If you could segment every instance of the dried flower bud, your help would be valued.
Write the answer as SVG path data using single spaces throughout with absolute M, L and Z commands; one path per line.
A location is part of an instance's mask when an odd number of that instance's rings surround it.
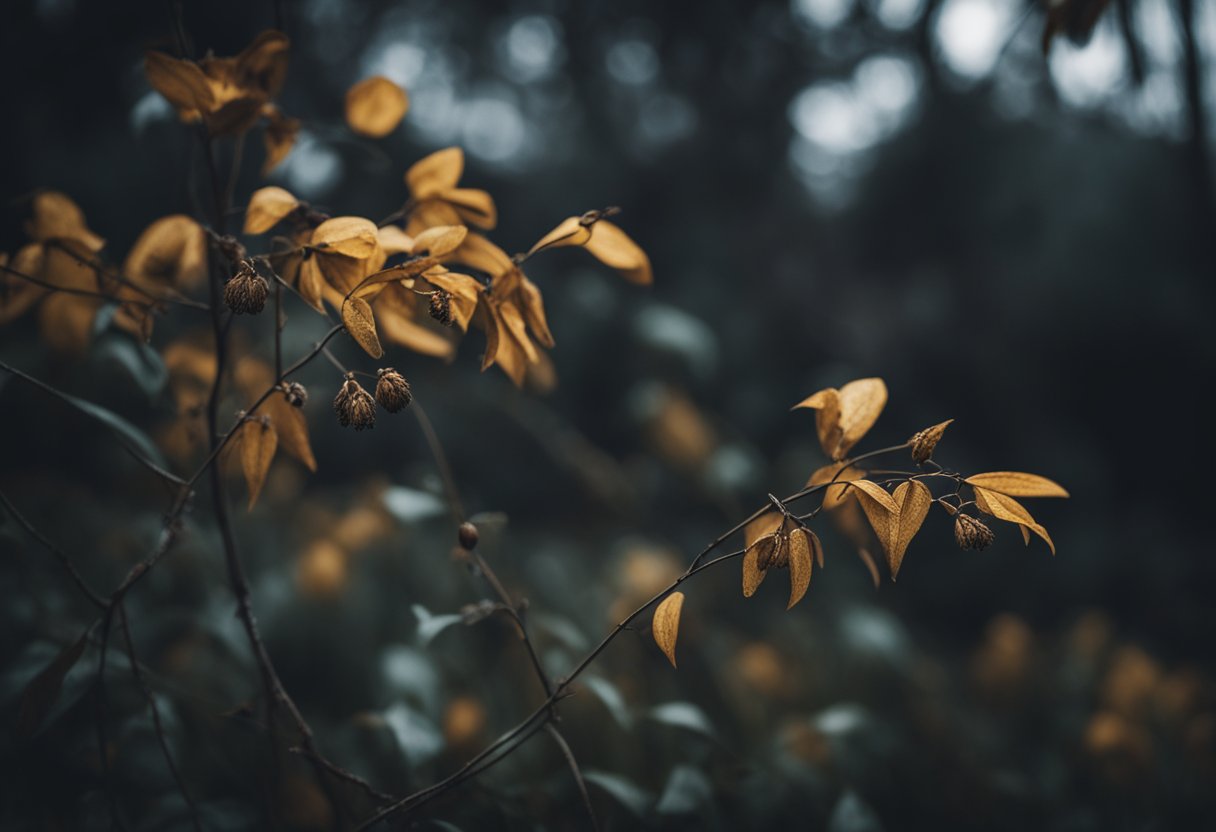
M 954 420 L 948 420 L 920 431 L 915 434 L 908 440 L 911 446 L 911 456 L 915 463 L 922 463 L 931 458 L 947 427 Z
M 471 551 L 476 547 L 479 541 L 479 532 L 476 526 L 472 522 L 465 521 L 458 527 L 458 539 L 461 547 L 466 550 Z
M 239 265 L 236 273 L 224 286 L 224 302 L 235 314 L 258 314 L 263 310 L 269 293 L 267 281 L 258 274 L 249 260 L 242 260 Z
M 977 518 L 959 512 L 956 518 L 954 531 L 957 544 L 962 550 L 983 550 L 994 541 L 994 533 L 986 524 Z
M 374 427 L 375 417 L 374 399 L 353 377 L 348 376 L 334 400 L 333 406 L 342 427 L 353 426 L 356 431 Z
M 308 395 L 306 388 L 301 384 L 297 382 L 289 382 L 284 387 L 284 394 L 288 403 L 294 407 L 301 408 L 307 403 Z
M 378 378 L 375 394 L 376 401 L 390 413 L 396 413 L 408 406 L 412 400 L 412 392 L 406 379 L 399 373 L 392 368 L 383 368 L 378 371 Z
M 449 326 L 453 325 L 452 310 L 452 296 L 449 292 L 442 290 L 436 290 L 430 294 L 429 310 L 431 317 L 444 326 Z

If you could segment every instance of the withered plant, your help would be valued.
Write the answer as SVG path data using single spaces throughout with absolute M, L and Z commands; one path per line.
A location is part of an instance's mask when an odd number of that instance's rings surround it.
M 1020 499 L 1069 496 L 1057 483 L 1033 474 L 1003 471 L 965 475 L 944 465 L 935 454 L 950 421 L 920 430 L 900 445 L 859 453 L 853 451 L 884 410 L 888 392 L 882 380 L 869 377 L 819 391 L 794 406 L 814 412 L 816 434 L 827 460 L 800 489 L 781 498 L 769 493 L 752 513 L 714 538 L 675 579 L 627 615 L 560 678 L 547 673 L 532 640 L 526 602 L 509 591 L 479 550 L 479 527 L 466 517 L 437 434 L 418 400 L 432 394 L 414 389 L 397 367 L 408 366 L 407 352 L 447 359 L 470 327 L 485 334 L 482 370 L 496 365 L 518 386 L 547 384 L 554 374 L 545 352 L 554 346 L 541 291 L 524 272 L 532 259 L 560 247 L 579 247 L 638 287 L 652 282 L 651 261 L 613 220 L 617 208 L 597 209 L 564 220 L 514 257 L 483 235 L 496 226 L 497 208 L 488 192 L 462 185 L 463 154 L 456 146 L 440 150 L 408 167 L 401 209 L 378 221 L 356 215 L 330 216 L 278 186 L 263 187 L 235 203 L 240 154 L 247 136 L 262 130 L 266 173 L 288 156 L 300 125 L 274 104 L 287 75 L 288 38 L 268 30 L 236 57 L 197 59 L 151 51 L 146 58 L 147 81 L 172 105 L 200 147 L 210 204 L 202 215 L 174 214 L 152 221 L 123 260 L 117 261 L 68 195 L 46 190 L 29 199 L 28 245 L 0 258 L 0 324 L 35 314 L 44 347 L 68 358 L 88 351 L 93 332 L 109 326 L 156 347 L 169 371 L 177 417 L 154 431 L 158 442 L 110 411 L 51 386 L 6 362 L 0 368 L 101 423 L 170 494 L 157 544 L 104 593 L 90 586 L 68 555 L 22 514 L 19 495 L 0 495 L 6 512 L 49 552 L 97 615 L 24 690 L 16 731 L 23 740 L 34 738 L 56 703 L 65 677 L 91 647 L 97 658 L 95 728 L 102 783 L 111 764 L 106 668 L 119 654 L 146 700 L 165 759 L 199 830 L 201 787 L 182 776 L 136 645 L 126 602 L 187 533 L 184 518 L 193 507 L 212 516 L 239 618 L 259 673 L 262 693 L 255 714 L 278 765 L 289 751 L 309 764 L 336 826 L 363 829 L 403 819 L 499 762 L 541 732 L 560 748 L 593 825 L 595 814 L 577 756 L 558 724 L 563 698 L 622 632 L 650 613 L 653 638 L 674 667 L 687 581 L 707 569 L 737 563 L 744 597 L 752 597 L 771 571 L 789 573 L 788 608 L 801 601 L 826 557 L 818 527 L 829 518 L 878 582 L 881 558 L 893 580 L 928 513 L 936 507 L 952 517 L 958 547 L 982 550 L 995 538 L 988 518 L 1013 526 L 1028 545 L 1037 536 L 1054 552 L 1053 541 Z M 492 598 L 472 608 L 468 623 L 501 614 L 513 623 L 543 693 L 532 709 L 444 778 L 406 794 L 400 782 L 367 782 L 332 757 L 283 683 L 261 634 L 234 524 L 224 466 L 242 471 L 250 509 L 257 503 L 271 467 L 284 456 L 315 472 L 308 423 L 326 416 L 330 402 L 339 423 L 356 431 L 394 429 L 400 411 L 413 413 L 445 484 L 460 560 L 483 578 Z M 344 104 L 348 127 L 362 137 L 384 137 L 405 117 L 409 97 L 391 81 L 376 76 L 351 87 Z M 302 355 L 283 355 L 289 303 L 329 320 L 329 331 Z M 319 357 L 335 365 L 331 390 L 307 390 L 293 377 Z M 329 347 L 337 338 L 352 338 L 369 359 L 346 367 Z M 109 810 L 116 826 L 126 826 L 128 810 L 111 790 Z M 190 317 L 209 322 L 209 336 L 189 334 Z M 239 205 L 245 218 L 239 230 L 228 225 Z M 158 339 L 164 320 L 175 336 Z M 270 818 L 285 811 L 271 799 Z

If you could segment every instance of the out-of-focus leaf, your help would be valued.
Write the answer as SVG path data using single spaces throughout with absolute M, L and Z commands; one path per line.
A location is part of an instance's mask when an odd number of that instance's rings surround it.
M 39 728 L 59 698 L 65 677 L 83 654 L 87 641 L 87 630 L 76 641 L 62 649 L 51 663 L 31 680 L 25 688 L 21 697 L 15 731 L 19 740 L 29 739 Z
M 622 728 L 628 729 L 632 727 L 633 720 L 626 703 L 618 688 L 603 677 L 592 675 L 583 677 L 583 683 L 605 706 L 611 715 Z
M 656 807 L 658 814 L 676 815 L 693 813 L 707 805 L 712 799 L 713 787 L 705 773 L 689 765 L 677 765 L 670 774 Z
M 854 792 L 850 790 L 845 792 L 837 802 L 828 821 L 827 832 L 883 832 L 883 826 L 876 812 Z
M 164 388 L 169 376 L 168 371 L 158 352 L 145 344 L 133 341 L 129 337 L 115 333 L 106 333 L 95 343 L 93 355 L 97 361 L 112 363 L 121 367 L 137 386 L 150 400 L 155 398 Z
M 426 648 L 442 632 L 448 628 L 463 621 L 463 616 L 459 614 L 431 614 L 423 605 L 415 604 L 410 607 L 418 622 L 416 634 L 419 646 Z
M 386 725 L 392 733 L 402 754 L 412 768 L 432 759 L 443 749 L 445 742 L 441 731 L 428 717 L 400 701 L 384 711 L 382 717 Z
M 387 511 L 401 522 L 408 525 L 446 513 L 446 506 L 442 499 L 430 493 L 401 486 L 391 486 L 382 491 L 381 498 Z
M 335 253 L 358 259 L 370 258 L 378 245 L 377 226 L 368 219 L 351 216 L 333 217 L 320 224 L 313 232 L 311 239 L 311 245 L 320 247 L 327 253 Z
M 681 612 L 684 600 L 684 593 L 676 591 L 670 594 L 659 604 L 654 613 L 652 629 L 655 641 L 674 667 L 676 666 L 675 651 L 678 634 Z
M 587 783 L 596 785 L 612 797 L 621 805 L 639 818 L 644 817 L 654 802 L 653 795 L 640 787 L 631 780 L 622 776 L 597 770 L 584 770 L 584 779 Z
M 239 438 L 241 463 L 249 494 L 248 509 L 252 509 L 256 502 L 274 457 L 278 444 L 278 435 L 269 420 L 253 419 L 244 422 Z
M 117 414 L 103 407 L 68 394 L 63 394 L 63 398 L 74 407 L 107 426 L 124 440 L 145 459 L 162 468 L 166 468 L 166 463 L 160 451 L 145 433 Z
M 298 199 L 285 189 L 275 186 L 268 186 L 255 191 L 251 197 L 246 212 L 244 233 L 254 235 L 261 234 L 269 230 L 299 207 L 300 203 Z
M 373 138 L 385 137 L 395 129 L 407 112 L 409 101 L 405 90 L 384 76 L 373 76 L 357 83 L 348 90 L 345 97 L 345 118 L 350 129 L 357 134 Z
M 665 725 L 686 729 L 715 739 L 717 734 L 706 714 L 697 706 L 688 702 L 671 702 L 656 706 L 647 713 L 648 718 Z

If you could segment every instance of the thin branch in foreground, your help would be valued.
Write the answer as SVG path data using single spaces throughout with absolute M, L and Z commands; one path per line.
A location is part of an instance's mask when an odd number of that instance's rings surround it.
M 102 610 L 107 609 L 108 602 L 90 587 L 65 553 L 49 540 L 20 513 L 4 494 L 0 491 L 0 503 L 25 531 L 33 537 L 56 558 L 61 567 L 68 575 L 73 582 L 92 604 Z

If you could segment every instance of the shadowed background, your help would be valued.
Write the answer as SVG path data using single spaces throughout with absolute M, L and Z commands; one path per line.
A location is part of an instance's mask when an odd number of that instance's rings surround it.
M 509 252 L 524 250 L 564 217 L 607 204 L 653 260 L 655 286 L 635 288 L 573 249 L 537 259 L 528 272 L 546 294 L 559 385 L 549 394 L 516 391 L 499 371 L 477 372 L 483 337 L 471 332 L 452 365 L 390 350 L 437 426 L 469 512 L 503 512 L 485 525 L 486 555 L 513 589 L 528 597 L 548 668 L 560 677 L 606 629 L 769 493 L 792 493 L 821 462 L 811 414 L 788 408 L 815 390 L 872 374 L 887 379 L 891 403 L 859 450 L 897 443 L 919 428 L 954 417 L 938 456 L 959 471 L 1026 469 L 1061 481 L 1073 499 L 1030 506 L 1056 539 L 1058 558 L 1004 526 L 987 552 L 958 552 L 945 517 L 931 515 L 899 575 L 876 590 L 843 539 L 826 533 L 828 561 L 802 606 L 787 614 L 778 590 L 743 601 L 734 565 L 699 576 L 689 588 L 675 672 L 642 631 L 624 634 L 562 712 L 604 824 L 744 828 L 797 821 L 844 831 L 930 827 L 1156 828 L 1211 819 L 1216 731 L 1205 466 L 1212 450 L 1199 401 L 1212 370 L 1213 187 L 1207 136 L 1216 113 L 1216 2 L 1113 2 L 1084 46 L 1061 39 L 1042 57 L 1043 11 L 1009 0 L 802 0 L 743 4 L 315 2 L 184 4 L 183 24 L 196 53 L 234 54 L 280 15 L 293 50 L 281 107 L 305 123 L 293 153 L 268 179 L 331 213 L 384 217 L 404 201 L 403 170 L 430 151 L 456 143 L 466 150 L 465 184 L 492 192 L 502 219 L 490 236 Z M 449 561 L 451 537 L 430 455 L 412 420 L 400 415 L 361 435 L 341 430 L 327 411 L 340 375 L 320 362 L 304 371 L 318 474 L 278 462 L 259 508 L 237 520 L 259 614 L 283 676 L 331 754 L 388 791 L 404 793 L 448 772 L 540 701 L 519 643 L 502 621 L 438 628 L 486 590 Z M 173 4 L 10 3 L 0 41 L 6 87 L 4 252 L 19 247 L 29 191 L 45 186 L 70 193 L 118 260 L 152 218 L 194 210 L 202 190 L 196 141 L 143 78 L 143 50 L 172 48 Z M 230 713 L 258 690 L 203 511 L 198 526 L 131 601 L 131 616 L 188 779 L 213 828 L 257 828 L 263 777 L 246 756 L 265 752 L 257 726 Z M 0 488 L 101 587 L 112 586 L 156 538 L 163 494 L 106 445 L 106 434 L 29 386 L 0 376 Z M 96 775 L 89 692 L 94 659 L 71 673 L 58 712 L 33 742 L 0 745 L 7 772 L 0 817 L 17 828 L 101 828 L 109 823 Z M 3 705 L 10 716 L 28 679 L 92 619 L 34 543 L 12 522 L 1 522 Z M 67 362 L 45 353 L 28 319 L 0 331 L 0 358 L 153 427 L 168 412 L 160 359 L 117 331 L 100 334 L 86 359 Z M 585 819 L 571 779 L 551 746 L 538 739 L 493 773 L 423 813 L 462 826 L 579 828 Z M 122 662 L 112 672 L 114 775 L 138 829 L 185 828 L 182 808 Z M 405 123 L 383 141 L 357 139 L 341 125 L 344 90 L 377 73 L 410 91 Z M 312 781 L 289 767 L 286 785 L 301 829 L 329 825 Z M 295 305 L 285 353 L 298 356 L 326 327 Z M 250 137 L 237 202 L 260 184 L 261 143 Z M 190 328 L 182 317 L 158 327 L 156 348 Z M 338 343 L 343 360 L 374 370 L 352 343 Z

